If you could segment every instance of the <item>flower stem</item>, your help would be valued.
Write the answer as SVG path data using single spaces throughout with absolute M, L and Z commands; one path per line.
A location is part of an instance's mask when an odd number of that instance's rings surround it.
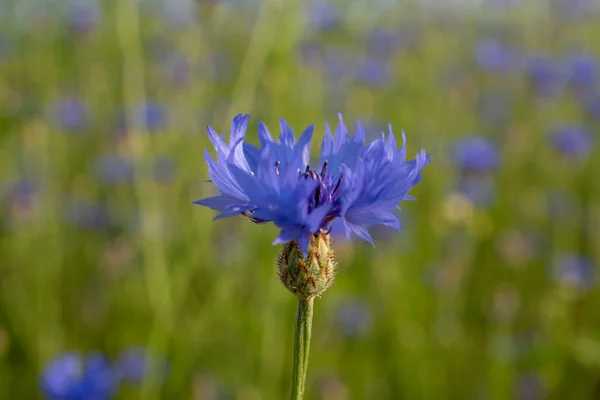
M 314 299 L 304 299 L 298 298 L 298 306 L 297 310 L 294 334 L 293 369 L 292 386 L 292 391 L 291 400 L 300 400 L 303 398 L 309 352 L 312 325 L 313 311 L 313 305 Z

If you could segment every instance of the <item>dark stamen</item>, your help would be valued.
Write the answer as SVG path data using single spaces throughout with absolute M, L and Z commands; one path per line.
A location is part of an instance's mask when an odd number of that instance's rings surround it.
M 305 173 L 308 173 L 310 170 L 310 166 L 308 163 L 306 166 Z
M 340 177 L 337 182 L 335 187 L 332 192 L 332 194 L 336 193 L 340 186 L 342 182 L 343 177 L 340 176 Z
M 315 207 L 317 207 L 319 206 L 320 198 L 321 187 L 321 183 L 320 182 L 315 191 Z
M 326 160 L 325 160 L 323 165 L 322 168 L 321 173 L 321 177 L 323 177 L 324 179 L 327 169 L 328 165 L 328 161 Z
M 275 171 L 278 176 L 279 174 L 279 169 L 280 161 L 277 161 L 275 164 Z

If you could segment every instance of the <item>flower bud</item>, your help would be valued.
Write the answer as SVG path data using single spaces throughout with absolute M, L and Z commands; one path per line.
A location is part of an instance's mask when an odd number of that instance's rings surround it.
M 284 244 L 278 259 L 278 275 L 281 281 L 290 292 L 302 299 L 310 299 L 321 295 L 333 282 L 335 275 L 335 271 L 336 263 L 334 253 L 329 235 L 311 235 L 306 258 L 302 252 L 296 241 L 294 240 Z

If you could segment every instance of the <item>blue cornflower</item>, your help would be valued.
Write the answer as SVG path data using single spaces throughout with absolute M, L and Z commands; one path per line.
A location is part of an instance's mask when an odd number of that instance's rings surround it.
M 342 21 L 340 10 L 330 3 L 322 2 L 317 2 L 307 6 L 307 19 L 311 28 L 320 31 L 332 30 L 338 27 Z
M 598 73 L 599 69 L 598 62 L 595 57 L 585 53 L 577 52 L 579 53 L 570 54 L 565 60 L 568 82 L 576 88 L 587 90 L 595 87 L 597 81 L 599 76 Z
M 78 98 L 72 97 L 66 97 L 59 100 L 56 106 L 56 113 L 61 127 L 68 132 L 74 132 L 79 131 L 86 127 L 89 118 L 88 111 L 86 104 Z
M 117 154 L 102 154 L 95 162 L 93 166 L 95 177 L 101 182 L 111 184 L 132 182 L 134 175 L 134 164 L 132 159 L 121 156 Z
M 480 172 L 486 172 L 494 170 L 498 166 L 499 160 L 499 154 L 496 144 L 490 140 L 484 137 L 473 136 L 463 139 L 456 143 L 454 150 L 454 160 L 458 167 L 465 171 Z
M 580 125 L 564 125 L 554 130 L 551 135 L 551 143 L 560 154 L 569 157 L 584 157 L 591 151 L 592 143 L 592 136 L 589 130 Z
M 163 381 L 167 373 L 167 366 L 165 361 L 155 357 L 145 349 L 140 347 L 131 347 L 121 353 L 115 367 L 118 375 L 123 381 L 134 384 L 140 384 L 147 377 L 157 378 Z
M 536 94 L 542 97 L 554 96 L 560 92 L 563 86 L 564 80 L 564 72 L 554 58 L 546 54 L 536 54 L 529 59 L 526 66 L 526 73 L 530 82 L 531 83 Z
M 100 400 L 112 399 L 119 381 L 103 356 L 96 354 L 91 355 L 85 359 L 77 353 L 66 353 L 54 359 L 47 365 L 40 379 L 40 385 L 45 398 L 52 400 L 85 400 L 89 399 Z
M 494 39 L 486 39 L 477 43 L 474 50 L 474 57 L 481 67 L 492 72 L 503 73 L 508 72 L 517 65 L 516 52 L 506 44 Z
M 70 3 L 68 12 L 69 24 L 74 31 L 78 33 L 85 34 L 91 31 L 99 24 L 101 16 L 100 7 L 96 0 L 75 0 Z
M 596 277 L 593 264 L 591 260 L 578 254 L 572 253 L 564 253 L 557 256 L 551 265 L 551 274 L 556 282 L 564 285 L 580 289 L 584 289 L 589 288 L 594 285 Z
M 166 122 L 167 116 L 166 110 L 164 106 L 158 102 L 152 101 L 148 101 L 141 104 L 135 112 L 135 116 L 137 120 L 140 125 L 144 125 L 150 132 L 163 128 Z
M 329 232 L 331 222 L 336 218 L 342 221 L 347 239 L 352 233 L 372 243 L 367 227 L 372 224 L 381 224 L 400 229 L 400 223 L 393 212 L 401 200 L 410 199 L 407 192 L 421 180 L 420 170 L 430 161 L 424 150 L 417 154 L 416 160 L 406 161 L 406 150 L 404 145 L 398 150 L 391 128 L 387 138 L 383 135 L 368 145 L 364 146 L 365 134 L 359 122 L 355 136 L 350 137 L 341 117 L 334 136 L 327 123 L 321 151 L 321 168 L 313 168 L 308 164 L 313 125 L 309 126 L 296 141 L 292 128 L 282 119 L 280 123 L 281 131 L 278 141 L 274 140 L 264 123 L 259 125 L 260 148 L 244 143 L 249 115 L 239 115 L 233 119 L 228 143 L 208 126 L 209 137 L 217 152 L 217 162 L 205 150 L 205 157 L 212 181 L 222 194 L 194 202 L 222 212 L 216 219 L 242 214 L 256 223 L 272 222 L 281 230 L 274 244 L 296 241 L 306 255 L 310 236 Z
M 346 336 L 354 338 L 358 338 L 364 336 L 369 329 L 372 321 L 371 311 L 367 303 L 355 298 L 349 298 L 343 300 L 338 306 L 336 314 L 337 323 L 341 332 Z
M 389 81 L 390 75 L 389 67 L 385 61 L 372 58 L 368 58 L 359 63 L 357 73 L 357 78 L 366 85 L 372 86 L 376 86 L 384 84 Z

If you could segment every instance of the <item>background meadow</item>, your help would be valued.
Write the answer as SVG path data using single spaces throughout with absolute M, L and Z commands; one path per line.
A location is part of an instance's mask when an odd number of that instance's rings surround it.
M 335 126 L 340 111 L 352 133 L 357 117 L 373 139 L 392 124 L 396 134 L 406 130 L 409 155 L 423 147 L 433 155 L 422 182 L 410 193 L 418 200 L 402 204 L 403 232 L 375 229 L 376 248 L 360 241 L 336 241 L 339 269 L 335 283 L 316 304 L 307 388 L 309 399 L 600 399 L 600 293 L 597 282 L 600 251 L 600 162 L 597 156 L 600 124 L 600 17 L 597 0 L 371 2 L 191 1 L 0 0 L 0 399 L 36 399 L 53 360 L 70 351 L 86 356 L 102 354 L 119 377 L 117 399 L 280 399 L 288 396 L 295 300 L 277 280 L 275 263 L 279 248 L 271 244 L 277 233 L 272 225 L 254 225 L 242 217 L 212 222 L 215 213 L 191 202 L 212 194 L 202 151 L 210 146 L 204 126 L 226 131 L 236 113 L 251 113 L 249 136 L 254 142 L 259 119 L 276 132 L 281 116 L 299 133 L 314 122 L 316 154 L 326 121 Z

